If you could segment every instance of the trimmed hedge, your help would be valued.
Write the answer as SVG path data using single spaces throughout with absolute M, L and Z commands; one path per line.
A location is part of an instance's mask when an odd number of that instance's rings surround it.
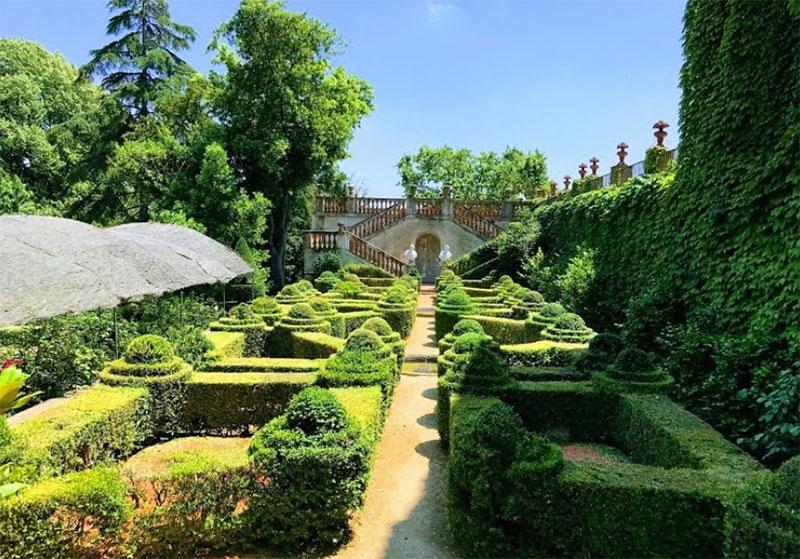
M 511 366 L 547 367 L 567 367 L 573 365 L 587 350 L 588 344 L 579 344 L 556 342 L 545 340 L 522 344 L 501 345 L 500 349 Z
M 252 310 L 256 317 L 260 318 L 267 326 L 271 326 L 278 322 L 282 315 L 281 307 L 274 298 L 262 296 L 254 299 L 251 303 Z
M 236 332 L 216 331 L 208 331 L 203 332 L 215 348 L 209 352 L 208 356 L 211 360 L 222 359 L 233 357 L 242 357 L 244 352 L 244 343 L 245 337 L 243 333 Z
M 298 332 L 314 332 L 332 334 L 330 323 L 319 316 L 310 304 L 300 303 L 292 306 L 289 312 L 274 328 L 270 336 L 266 353 L 272 357 L 293 357 L 292 346 L 293 339 L 292 334 Z
M 253 372 L 272 372 L 301 373 L 316 372 L 324 365 L 324 360 L 316 359 L 274 358 L 248 358 L 233 358 L 211 364 L 206 367 L 204 372 L 219 372 L 230 373 Z
M 314 297 L 309 303 L 318 316 L 329 323 L 331 328 L 331 335 L 342 338 L 346 337 L 345 328 L 345 320 L 339 313 L 336 307 L 327 299 L 320 297 Z M 298 355 L 293 356 L 298 357 Z
M 209 330 L 213 331 L 234 332 L 240 332 L 244 334 L 244 343 L 242 352 L 244 356 L 249 356 L 256 357 L 262 355 L 266 338 L 271 330 L 262 319 L 253 312 L 252 308 L 247 305 L 240 304 L 232 308 L 229 312 L 229 316 L 223 317 L 209 325 Z
M 586 326 L 584 321 L 579 315 L 571 313 L 565 313 L 556 317 L 555 321 L 544 329 L 541 333 L 543 339 L 560 342 L 573 343 L 588 343 L 595 336 L 595 332 Z
M 413 296 L 409 293 L 405 294 L 401 291 L 392 290 L 390 289 L 382 300 L 377 305 L 376 310 L 390 325 L 395 332 L 399 333 L 402 338 L 407 338 L 410 333 L 416 317 L 416 306 Z
M 374 310 L 359 310 L 357 311 L 346 312 L 340 311 L 340 314 L 344 320 L 345 326 L 345 335 L 348 335 L 357 329 L 361 327 L 364 322 L 378 315 Z
M 200 434 L 216 434 L 247 433 L 252 426 L 261 426 L 282 413 L 291 397 L 313 382 L 316 377 L 315 373 L 240 372 L 235 374 L 234 373 L 196 373 L 188 384 L 186 402 L 183 409 L 182 426 L 185 432 Z
M 599 389 L 616 392 L 653 393 L 665 392 L 672 382 L 672 378 L 659 369 L 653 364 L 651 356 L 645 352 L 634 348 L 627 348 L 619 353 L 611 366 L 604 372 L 597 373 L 593 376 L 593 380 Z
M 368 477 L 382 419 L 382 396 L 379 387 L 334 389 L 330 391 L 347 413 L 347 425 L 340 430 L 322 430 L 309 434 L 290 424 L 287 415 L 280 416 L 258 431 L 251 441 L 250 453 L 256 474 L 269 480 L 252 504 L 250 512 L 258 529 L 254 534 L 257 540 L 282 549 L 304 548 L 320 551 L 329 550 L 342 541 L 348 530 L 348 522 L 354 510 L 360 505 Z
M 130 458 L 123 467 L 122 476 L 129 486 L 130 494 L 137 506 L 134 522 L 128 537 L 137 557 L 155 558 L 201 556 L 215 550 L 226 550 L 239 547 L 249 539 L 247 515 L 240 510 L 252 501 L 256 487 L 247 452 L 249 439 L 202 437 L 188 437 L 149 447 Z
M 478 314 L 479 315 L 467 315 L 465 318 L 477 321 L 482 327 L 485 333 L 501 344 L 521 344 L 538 341 L 538 331 L 527 322 L 523 320 L 487 316 Z
M 436 339 L 439 340 L 449 333 L 457 322 L 466 316 L 474 313 L 475 307 L 472 303 L 470 297 L 462 290 L 458 288 L 442 295 L 438 296 L 435 311 L 435 329 Z
M 337 337 L 322 333 L 312 332 L 294 332 L 292 335 L 292 353 L 296 358 L 309 359 L 324 359 L 341 350 L 344 345 L 345 340 L 341 337 Z
M 21 447 L 14 474 L 15 478 L 27 481 L 90 468 L 104 461 L 123 458 L 133 453 L 153 434 L 150 410 L 150 398 L 147 390 L 140 388 L 114 388 L 96 384 L 69 397 L 12 429 L 16 442 Z
M 31 485 L 9 499 L 0 500 L 0 557 L 7 559 L 66 559 L 107 557 L 105 551 L 119 539 L 126 519 L 130 511 L 126 498 L 127 489 L 114 468 L 96 468 L 42 481 Z

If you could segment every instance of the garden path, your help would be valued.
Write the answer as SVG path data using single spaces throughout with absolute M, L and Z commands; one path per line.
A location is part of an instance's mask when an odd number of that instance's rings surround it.
M 435 416 L 436 394 L 436 358 L 438 354 L 433 325 L 433 287 L 424 285 L 418 301 L 417 318 L 406 344 L 406 363 L 397 387 L 378 449 L 364 504 L 353 522 L 354 534 L 349 544 L 338 552 L 335 557 L 348 559 L 407 558 L 421 559 L 454 557 L 448 542 L 444 492 L 445 456 L 439 445 Z

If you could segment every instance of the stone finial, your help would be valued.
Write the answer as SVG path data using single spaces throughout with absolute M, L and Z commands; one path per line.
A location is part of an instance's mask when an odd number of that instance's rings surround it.
M 504 198 L 507 200 L 511 200 L 513 196 L 513 188 L 509 186 L 504 189 Z
M 665 129 L 669 127 L 669 124 L 665 121 L 659 120 L 652 126 L 655 130 L 654 135 L 656 138 L 658 146 L 662 146 L 664 141 L 668 134 Z
M 451 192 L 451 187 L 448 185 L 443 185 L 442 192 L 442 197 L 446 199 L 451 197 L 450 196 Z
M 625 158 L 628 154 L 627 149 L 630 146 L 624 142 L 620 142 L 617 147 L 618 149 L 617 154 L 619 158 L 619 164 L 624 165 L 625 163 Z
M 582 162 L 578 166 L 579 174 L 581 179 L 582 179 L 586 176 L 587 172 L 587 164 Z
M 349 198 L 353 198 L 355 193 L 355 189 L 353 185 L 351 183 L 347 188 L 347 194 Z
M 338 225 L 338 231 L 339 233 L 343 233 L 347 230 L 347 226 L 343 223 L 339 222 L 341 223 L 336 224 Z
M 565 187 L 565 190 L 569 190 L 572 177 L 569 175 L 565 175 L 563 183 Z
M 590 166 L 592 173 L 593 176 L 596 176 L 599 168 L 599 161 L 600 161 L 597 157 L 593 157 L 589 160 L 591 164 Z
M 557 185 L 556 181 L 552 180 L 550 182 L 550 194 L 551 196 L 555 196 L 557 191 Z

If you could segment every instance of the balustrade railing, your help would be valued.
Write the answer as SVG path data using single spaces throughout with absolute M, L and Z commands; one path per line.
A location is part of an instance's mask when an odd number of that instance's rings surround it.
M 367 238 L 384 229 L 403 219 L 406 214 L 405 201 L 403 200 L 390 206 L 383 211 L 350 227 L 350 231 L 358 237 Z
M 473 212 L 487 219 L 499 219 L 502 217 L 503 207 L 503 203 L 501 202 L 481 200 L 460 201 L 459 203 Z
M 323 213 L 347 213 L 347 198 L 339 198 L 319 197 L 319 210 Z
M 467 207 L 463 204 L 456 202 L 453 207 L 453 216 L 456 221 L 485 239 L 490 239 L 495 237 L 500 233 L 501 229 L 492 222 L 484 218 Z
M 442 199 L 416 199 L 416 215 L 424 217 L 438 217 L 442 215 Z
M 320 250 L 335 249 L 337 245 L 336 239 L 337 235 L 337 231 L 306 231 L 306 245 L 313 250 Z
M 401 198 L 354 198 L 354 207 L 355 213 L 364 214 L 376 214 L 384 211 L 397 204 L 402 203 L 404 204 L 405 200 Z
M 406 265 L 401 261 L 360 237 L 350 234 L 349 245 L 350 252 L 396 276 L 401 276 L 405 271 Z

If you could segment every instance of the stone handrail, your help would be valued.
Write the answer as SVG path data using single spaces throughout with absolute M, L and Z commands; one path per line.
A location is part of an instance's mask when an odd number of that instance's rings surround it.
M 495 237 L 500 233 L 501 229 L 492 222 L 484 218 L 461 203 L 455 202 L 453 209 L 453 216 L 456 222 L 457 222 L 485 239 L 490 239 Z
M 324 213 L 347 213 L 347 206 L 348 198 L 333 198 L 321 196 L 317 198 L 318 210 Z
M 367 238 L 401 220 L 405 217 L 406 211 L 404 200 L 390 206 L 386 209 L 350 227 L 349 230 L 358 237 Z
M 401 276 L 405 271 L 406 265 L 398 259 L 360 237 L 354 235 L 348 232 L 349 236 L 349 250 L 357 256 L 379 267 L 396 276 Z
M 465 200 L 458 202 L 465 207 L 484 218 L 494 220 L 500 219 L 502 217 L 503 209 L 503 202 L 484 200 Z
M 305 238 L 306 236 L 306 245 L 313 250 L 325 250 L 337 248 L 337 231 L 306 231 Z
M 405 199 L 401 198 L 354 198 L 354 213 L 365 214 L 378 214 L 398 204 L 404 204 Z
M 437 217 L 442 216 L 442 199 L 416 199 L 416 215 L 424 217 Z

